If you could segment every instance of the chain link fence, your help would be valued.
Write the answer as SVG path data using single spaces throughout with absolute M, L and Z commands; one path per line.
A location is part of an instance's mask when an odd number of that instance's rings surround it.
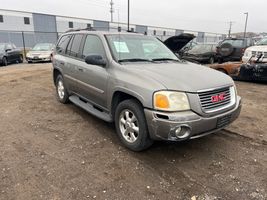
M 29 31 L 11 31 L 13 30 L 8 31 L 0 30 L 0 43 L 13 43 L 24 52 L 24 54 L 36 44 L 39 43 L 51 43 L 55 44 L 62 32 L 51 32 Z M 196 37 L 193 41 L 200 43 L 217 43 L 225 37 L 220 34 L 212 33 L 208 33 L 193 31 L 184 31 L 186 30 L 181 31 L 174 29 L 167 29 L 156 27 L 134 26 L 136 27 L 130 26 L 130 30 L 133 32 L 137 32 L 149 35 L 153 35 L 163 41 L 172 36 L 181 34 L 182 33 L 189 33 L 195 35 Z M 118 27 L 112 26 L 114 27 L 89 27 L 93 30 L 98 30 L 114 32 L 118 31 L 123 32 L 127 32 L 127 26 L 116 26 Z

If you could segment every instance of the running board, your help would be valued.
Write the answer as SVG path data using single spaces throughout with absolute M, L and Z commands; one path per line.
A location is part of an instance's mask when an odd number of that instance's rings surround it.
M 107 122 L 112 122 L 112 119 L 110 115 L 103 111 L 103 112 L 96 108 L 91 104 L 88 102 L 81 100 L 78 96 L 74 95 L 73 95 L 69 97 L 69 100 L 76 105 L 87 111 L 89 113 Z

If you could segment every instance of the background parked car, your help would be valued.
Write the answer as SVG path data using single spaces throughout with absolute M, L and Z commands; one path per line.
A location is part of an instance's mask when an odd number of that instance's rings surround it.
M 10 63 L 15 62 L 23 63 L 23 57 L 22 53 L 20 49 L 17 49 L 15 45 L 11 43 L 0 43 L 0 61 L 1 65 L 6 66 Z
M 175 36 L 173 36 L 164 41 L 164 44 L 177 55 L 180 56 L 182 56 L 184 52 L 188 50 L 193 46 L 196 44 L 191 41 L 196 37 L 192 34 L 186 33 L 182 33 L 182 34 Z
M 251 58 L 251 61 L 256 61 L 266 63 L 267 61 L 267 37 L 266 37 L 257 42 L 254 46 L 247 48 L 245 52 L 243 58 L 242 56 L 242 61 L 245 63 L 249 61 Z M 261 55 L 261 57 L 258 61 L 258 59 Z
M 51 62 L 52 60 L 53 54 L 53 50 L 55 47 L 55 45 L 51 43 L 37 43 L 26 55 L 26 59 L 28 62 L 29 63 L 36 62 L 47 61 Z
M 222 63 L 228 61 L 241 61 L 241 59 L 247 47 L 252 46 L 253 44 L 253 40 L 249 38 L 238 39 L 234 38 L 228 38 L 219 43 L 219 44 L 217 48 L 218 59 L 219 63 Z
M 194 61 L 201 63 L 208 63 L 212 64 L 217 60 L 217 56 L 216 49 L 217 44 L 197 44 L 197 45 L 192 48 L 192 49 L 188 51 L 183 54 L 182 58 L 189 61 L 196 62 Z

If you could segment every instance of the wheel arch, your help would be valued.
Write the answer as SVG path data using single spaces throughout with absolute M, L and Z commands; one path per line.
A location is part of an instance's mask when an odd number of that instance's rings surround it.
M 53 81 L 55 86 L 56 84 L 56 79 L 58 75 L 62 75 L 62 73 L 58 68 L 54 68 L 53 71 Z
M 111 99 L 110 106 L 109 106 L 111 110 L 111 114 L 114 121 L 115 112 L 116 108 L 119 104 L 121 102 L 128 99 L 133 99 L 137 101 L 143 108 L 144 106 L 144 102 L 142 98 L 139 95 L 129 91 L 119 90 L 115 90 L 117 91 L 114 91 Z

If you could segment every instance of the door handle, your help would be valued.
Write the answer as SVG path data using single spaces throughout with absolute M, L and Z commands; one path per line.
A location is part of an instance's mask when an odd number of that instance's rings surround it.
M 79 71 L 83 72 L 84 70 L 82 68 L 78 68 Z
M 63 62 L 59 62 L 61 63 L 59 64 L 64 66 L 66 64 Z

